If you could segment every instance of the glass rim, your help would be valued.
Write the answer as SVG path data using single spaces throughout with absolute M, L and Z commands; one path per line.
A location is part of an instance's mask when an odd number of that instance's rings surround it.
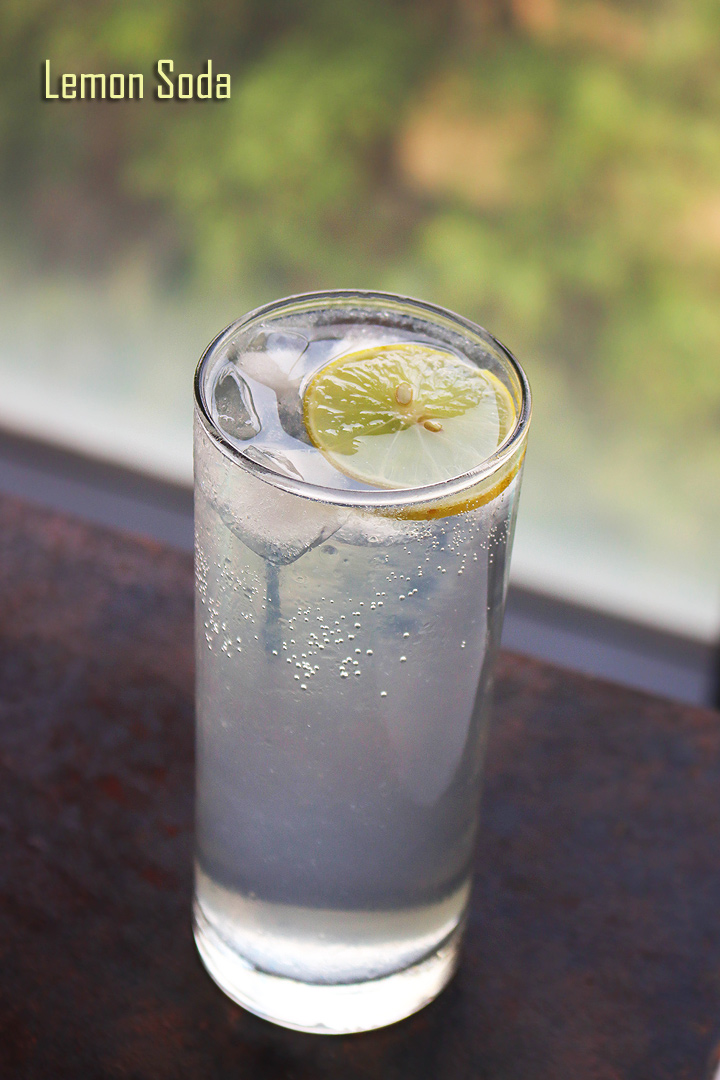
M 511 460 L 523 444 L 531 417 L 532 405 L 529 382 L 522 367 L 509 349 L 483 327 L 438 305 L 399 294 L 370 290 L 341 289 L 309 292 L 291 295 L 253 309 L 228 325 L 211 341 L 201 355 L 194 377 L 195 410 L 209 438 L 222 453 L 241 468 L 267 483 L 288 493 L 330 505 L 380 511 L 405 510 L 461 495 L 492 476 Z M 205 402 L 202 380 L 207 365 L 226 341 L 239 330 L 262 318 L 299 304 L 314 303 L 320 308 L 324 302 L 339 300 L 390 302 L 409 306 L 430 317 L 441 318 L 463 333 L 484 339 L 498 350 L 517 378 L 520 386 L 520 406 L 514 427 L 494 453 L 474 468 L 451 479 L 413 488 L 358 490 L 326 487 L 301 479 L 283 475 L 244 455 L 215 422 Z

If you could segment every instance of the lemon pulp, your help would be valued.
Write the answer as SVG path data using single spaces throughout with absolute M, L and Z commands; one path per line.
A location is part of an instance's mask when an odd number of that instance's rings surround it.
M 314 373 L 305 390 L 303 401 L 305 427 L 312 442 L 338 470 L 355 479 L 377 487 L 395 489 L 422 487 L 463 475 L 490 457 L 506 439 L 516 423 L 516 409 L 509 391 L 494 373 L 477 367 L 450 352 L 417 343 L 401 343 L 362 350 L 338 357 Z M 471 500 L 466 497 L 461 508 L 467 508 Z M 498 477 L 493 477 L 490 486 L 496 488 Z

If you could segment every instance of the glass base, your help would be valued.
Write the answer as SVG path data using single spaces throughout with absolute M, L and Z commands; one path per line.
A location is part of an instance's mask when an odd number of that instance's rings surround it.
M 392 1024 L 416 1012 L 433 1000 L 450 980 L 456 968 L 463 926 L 458 926 L 432 954 L 409 967 L 389 976 L 352 984 L 311 984 L 264 972 L 247 962 L 218 935 L 196 903 L 194 907 L 194 937 L 204 966 L 217 985 L 234 1001 L 252 1013 L 284 1027 L 316 1034 L 348 1034 L 371 1030 Z

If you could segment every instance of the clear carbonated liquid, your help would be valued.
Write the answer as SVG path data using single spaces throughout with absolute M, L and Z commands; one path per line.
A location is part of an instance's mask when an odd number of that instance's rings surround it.
M 196 419 L 196 520 L 198 761 L 196 902 L 199 921 L 229 957 L 256 971 L 321 987 L 357 984 L 410 968 L 436 953 L 459 928 L 467 905 L 485 723 L 481 700 L 499 633 L 506 582 L 506 558 L 519 478 L 515 478 L 496 499 L 474 510 L 434 520 L 405 520 L 298 498 L 245 471 L 218 450 Z M 355 347 L 335 340 L 293 356 L 279 347 L 271 357 L 234 355 L 216 377 L 215 417 L 230 441 L 278 471 L 337 487 L 363 487 L 343 477 L 302 437 L 300 401 L 306 373 L 336 352 Z

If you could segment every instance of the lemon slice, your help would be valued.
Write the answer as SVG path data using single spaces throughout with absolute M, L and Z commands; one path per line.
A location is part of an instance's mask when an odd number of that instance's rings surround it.
M 415 343 L 400 343 L 353 352 L 335 359 L 317 371 L 306 388 L 303 401 L 305 426 L 312 441 L 338 470 L 355 479 L 377 487 L 395 489 L 414 488 L 447 481 L 478 466 L 497 450 L 515 425 L 516 411 L 509 391 L 492 372 L 478 368 L 450 352 Z

